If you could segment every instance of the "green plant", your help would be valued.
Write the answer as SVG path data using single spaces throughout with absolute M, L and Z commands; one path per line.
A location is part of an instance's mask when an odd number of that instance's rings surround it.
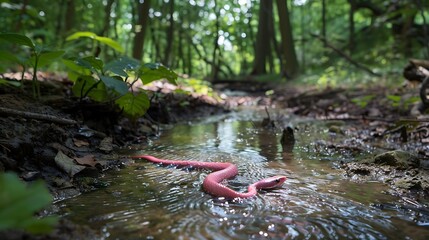
M 149 98 L 145 92 L 141 91 L 135 93 L 129 91 L 136 82 L 141 81 L 143 85 L 152 82 L 152 81 L 165 78 L 171 83 L 176 84 L 177 74 L 161 64 L 157 63 L 150 63 L 142 64 L 137 60 L 126 57 L 120 57 L 106 64 L 100 58 L 92 56 L 88 56 L 80 58 L 63 59 L 63 63 L 68 67 L 68 76 L 74 83 L 72 90 L 73 94 L 81 99 L 88 97 L 95 101 L 102 102 L 114 102 L 123 112 L 129 118 L 134 119 L 145 114 L 150 104 Z M 69 40 L 75 40 L 81 37 L 89 37 L 95 41 L 98 41 L 118 51 L 122 49 L 115 41 L 108 38 L 98 36 L 88 32 L 78 32 L 67 38 Z
M 211 97 L 218 98 L 217 94 L 213 89 L 210 82 L 209 82 L 205 80 L 194 78 L 182 78 L 181 77 L 180 82 L 181 85 L 191 87 L 192 90 L 177 89 L 175 92 L 178 93 L 189 94 L 193 93 L 210 96 Z
M 406 98 L 403 97 L 398 95 L 389 95 L 385 96 L 390 100 L 392 106 L 395 107 L 399 108 L 408 109 L 410 105 L 420 101 L 420 97 L 418 96 L 414 96 Z
M 56 216 L 49 216 L 41 218 L 34 217 L 34 214 L 50 204 L 52 202 L 52 198 L 49 192 L 43 182 L 38 181 L 28 186 L 21 181 L 15 174 L 9 173 L 0 173 L 0 231 L 12 229 L 17 230 L 24 230 L 36 234 L 47 233 L 52 230 L 53 226 L 57 223 L 58 219 Z
M 95 33 L 86 31 L 87 32 L 77 32 L 71 35 L 66 38 L 66 41 L 70 41 L 77 40 L 81 38 L 89 38 L 93 40 L 92 49 L 94 56 L 96 51 L 96 45 L 93 43 L 98 42 L 104 44 L 112 48 L 116 51 L 120 53 L 123 53 L 124 51 L 123 47 L 117 42 L 112 39 L 105 37 L 99 36 Z
M 4 40 L 17 45 L 30 48 L 31 54 L 28 56 L 21 57 L 17 56 L 10 51 L 0 51 L 0 59 L 18 64 L 23 67 L 22 76 L 21 80 L 23 80 L 23 75 L 28 65 L 29 66 L 33 67 L 32 87 L 33 91 L 33 96 L 36 98 L 40 98 L 41 94 L 40 92 L 40 88 L 37 77 L 37 72 L 39 68 L 46 66 L 52 63 L 63 55 L 65 51 L 51 51 L 46 49 L 41 45 L 36 44 L 29 38 L 24 35 L 17 34 L 13 33 L 0 33 L 0 39 Z
M 368 103 L 376 96 L 372 94 L 370 95 L 363 96 L 359 97 L 356 97 L 352 99 L 351 98 L 351 103 L 352 102 L 362 108 L 365 108 L 368 104 Z

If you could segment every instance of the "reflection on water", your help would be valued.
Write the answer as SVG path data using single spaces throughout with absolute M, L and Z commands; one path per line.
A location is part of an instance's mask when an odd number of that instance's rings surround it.
M 282 188 L 270 191 L 263 191 L 252 199 L 230 201 L 214 198 L 202 191 L 201 186 L 203 180 L 209 172 L 160 166 L 139 159 L 134 166 L 107 174 L 103 180 L 109 183 L 109 187 L 58 203 L 63 214 L 74 221 L 91 225 L 92 227 L 101 229 L 106 237 L 112 239 L 306 239 L 407 239 L 425 239 L 429 234 L 429 228 L 416 223 L 416 219 L 407 218 L 407 213 L 376 207 L 378 203 L 397 203 L 401 200 L 383 193 L 384 186 L 377 183 L 354 183 L 342 178 L 340 170 L 333 169 L 333 160 L 343 159 L 341 155 L 336 153 L 323 154 L 315 148 L 313 143 L 320 139 L 329 138 L 325 132 L 307 124 L 300 126 L 296 136 L 296 143 L 293 151 L 284 153 L 280 143 L 281 133 L 259 128 L 259 124 L 248 121 L 226 121 L 192 125 L 180 125 L 165 131 L 161 137 L 134 154 L 144 153 L 167 159 L 231 162 L 237 165 L 240 173 L 237 177 L 228 181 L 228 186 L 239 191 L 244 191 L 249 183 L 274 175 L 287 175 L 288 179 Z

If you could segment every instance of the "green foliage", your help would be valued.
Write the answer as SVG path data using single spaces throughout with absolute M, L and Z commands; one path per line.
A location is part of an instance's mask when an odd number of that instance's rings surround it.
M 148 97 L 144 92 L 135 94 L 128 91 L 133 85 L 140 80 L 143 84 L 147 84 L 153 81 L 161 79 L 166 79 L 171 83 L 176 84 L 177 74 L 168 68 L 158 63 L 150 63 L 142 64 L 137 60 L 125 57 L 120 57 L 106 64 L 102 59 L 92 56 L 87 57 L 66 59 L 62 60 L 68 69 L 68 76 L 74 83 L 72 90 L 75 96 L 82 98 L 88 97 L 96 101 L 101 102 L 109 101 L 113 102 L 123 111 L 124 115 L 133 119 L 144 115 L 150 105 Z M 104 37 L 100 37 L 90 32 L 77 32 L 66 39 L 73 40 L 83 37 L 88 37 L 96 41 L 104 43 L 117 50 L 123 49 L 112 40 Z
M 409 108 L 409 106 L 415 103 L 420 101 L 420 97 L 418 96 L 414 96 L 406 98 L 402 97 L 404 96 L 394 95 L 386 95 L 387 99 L 390 100 L 392 107 L 401 108 L 405 110 Z
M 58 217 L 52 216 L 41 218 L 36 218 L 34 214 L 50 204 L 52 200 L 52 198 L 43 182 L 39 181 L 27 186 L 15 175 L 10 173 L 0 173 L 0 231 L 12 229 L 18 230 L 24 230 L 34 234 L 38 234 L 47 233 L 52 230 L 53 226 L 57 223 Z
M 191 87 L 195 93 L 209 96 L 214 97 L 218 97 L 216 93 L 211 86 L 210 82 L 203 80 L 194 78 L 191 78 L 187 79 L 181 79 L 180 82 L 182 85 Z M 180 90 L 175 90 L 180 93 L 181 92 L 185 93 L 190 91 L 186 91 L 179 89 Z
M 23 47 L 27 47 L 31 49 L 31 54 L 27 56 L 21 57 L 14 56 L 13 52 L 4 51 L 0 52 L 0 57 L 2 57 L 2 60 L 14 63 L 23 66 L 23 73 L 28 65 L 29 66 L 33 67 L 33 76 L 32 80 L 33 92 L 33 96 L 36 98 L 41 98 L 40 89 L 37 78 L 37 72 L 39 68 L 51 64 L 58 59 L 64 54 L 64 51 L 52 51 L 46 50 L 43 46 L 35 44 L 32 40 L 24 35 L 17 34 L 13 33 L 0 33 L 0 39 Z
M 360 97 L 356 97 L 350 100 L 352 101 L 352 102 L 362 108 L 365 108 L 368 104 L 368 103 L 376 96 L 371 94 L 371 95 L 362 96 Z
M 120 53 L 122 53 L 125 51 L 123 47 L 117 42 L 110 38 L 99 36 L 96 34 L 92 32 L 77 32 L 73 34 L 66 38 L 66 41 L 70 41 L 75 40 L 82 38 L 88 38 L 93 39 L 93 40 L 104 44 L 112 48 Z

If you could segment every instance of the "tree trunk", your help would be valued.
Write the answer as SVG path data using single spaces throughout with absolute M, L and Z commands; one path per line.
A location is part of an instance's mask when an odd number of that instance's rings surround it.
M 216 34 L 215 32 L 214 42 L 214 46 L 212 54 L 212 58 L 211 75 L 211 80 L 213 81 L 217 79 L 218 78 L 219 66 L 219 55 L 218 57 L 219 47 L 218 43 L 219 35 L 220 24 L 219 15 L 219 11 L 218 7 L 217 0 L 214 0 L 214 12 L 216 17 L 215 28 Z
M 354 51 L 355 47 L 355 38 L 354 40 L 355 34 L 354 15 L 355 9 L 356 7 L 355 0 L 349 0 L 350 5 L 349 16 L 349 54 L 352 55 Z
M 150 28 L 151 33 L 150 31 L 152 40 L 153 49 L 151 57 L 151 59 L 154 59 L 156 61 L 161 61 L 160 51 L 159 42 L 157 38 L 156 30 L 154 26 L 153 21 Z
M 107 32 L 108 32 L 110 25 L 110 17 L 112 9 L 113 3 L 116 1 L 114 0 L 108 0 L 106 5 L 104 9 L 104 14 L 103 28 L 99 33 L 100 36 L 108 36 Z
M 150 0 L 146 0 L 142 3 L 141 4 L 140 0 L 136 0 L 137 6 L 137 12 L 138 16 L 137 23 L 135 23 L 134 29 L 135 33 L 133 49 L 133 58 L 138 59 L 136 60 L 141 60 L 143 56 L 144 42 L 145 36 L 148 20 L 148 14 L 150 7 Z
M 326 42 L 327 38 L 326 33 L 326 0 L 322 0 L 322 12 L 321 16 L 322 28 L 322 35 L 323 39 L 325 39 L 323 43 L 324 43 L 324 47 L 326 47 Z
M 266 65 L 268 54 L 270 50 L 270 40 L 271 38 L 269 29 L 269 25 L 270 15 L 272 15 L 273 5 L 273 0 L 260 0 L 259 19 L 258 30 L 256 39 L 255 54 L 253 65 L 252 75 L 260 75 L 266 73 Z
M 165 65 L 170 66 L 172 62 L 171 55 L 171 51 L 173 43 L 174 23 L 173 15 L 174 13 L 174 7 L 175 5 L 174 0 L 169 0 L 169 18 L 170 16 L 169 22 L 169 26 L 167 30 L 166 38 L 167 44 L 165 51 L 163 62 Z
M 279 17 L 280 31 L 281 32 L 282 46 L 284 60 L 284 65 L 285 73 L 286 77 L 291 78 L 295 77 L 299 71 L 299 66 L 297 58 L 293 39 L 293 35 L 291 26 L 289 18 L 289 12 L 287 6 L 287 2 L 283 0 L 277 0 L 277 5 Z
M 26 14 L 28 2 L 28 0 L 24 0 L 22 4 L 18 18 L 18 21 L 16 21 L 15 30 L 17 33 L 21 31 L 22 25 L 23 22 Z
M 74 26 L 76 13 L 75 2 L 74 0 L 67 0 L 67 5 L 65 17 L 64 33 L 69 34 L 71 30 L 72 30 Z

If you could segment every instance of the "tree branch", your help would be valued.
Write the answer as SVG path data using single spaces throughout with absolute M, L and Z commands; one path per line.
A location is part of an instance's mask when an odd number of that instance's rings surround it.
M 11 116 L 9 115 L 16 116 L 31 119 L 33 119 L 50 122 L 61 124 L 69 125 L 78 124 L 78 122 L 74 120 L 58 117 L 51 115 L 42 114 L 24 111 L 17 110 L 1 107 L 0 108 L 0 115 L 2 115 Z

